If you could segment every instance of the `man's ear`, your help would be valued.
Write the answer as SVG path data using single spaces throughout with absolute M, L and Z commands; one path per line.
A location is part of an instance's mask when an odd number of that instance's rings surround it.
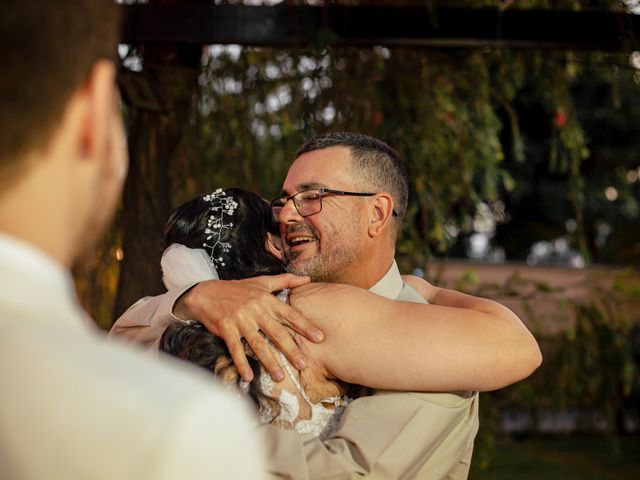
M 80 145 L 82 158 L 88 160 L 103 159 L 107 156 L 112 128 L 113 116 L 115 112 L 114 104 L 115 98 L 115 65 L 109 60 L 99 60 L 92 67 L 83 86 L 77 93 L 84 105 L 80 134 Z
M 282 245 L 282 241 L 279 235 L 275 235 L 271 233 L 267 233 L 266 244 L 266 248 L 269 253 L 277 259 L 283 261 L 284 257 Z
M 368 224 L 368 233 L 370 237 L 378 236 L 389 228 L 391 224 L 394 205 L 392 197 L 386 193 L 381 193 L 372 198 L 369 221 Z

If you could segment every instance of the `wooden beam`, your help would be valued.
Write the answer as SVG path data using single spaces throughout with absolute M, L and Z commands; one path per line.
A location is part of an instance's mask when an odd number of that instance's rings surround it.
M 603 11 L 582 11 L 469 9 L 443 9 L 431 10 L 425 7 L 364 6 L 328 6 L 322 7 L 279 5 L 273 7 L 181 3 L 168 5 L 143 4 L 123 5 L 124 19 L 122 42 L 132 44 L 224 44 L 288 46 L 332 45 L 430 47 L 471 47 L 494 46 L 511 48 L 615 50 L 631 51 L 638 48 L 640 36 L 640 15 Z

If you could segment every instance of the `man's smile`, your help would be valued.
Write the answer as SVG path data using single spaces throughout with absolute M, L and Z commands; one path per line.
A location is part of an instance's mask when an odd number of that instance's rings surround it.
M 296 234 L 287 236 L 287 243 L 291 251 L 300 251 L 304 248 L 311 243 L 315 243 L 317 241 L 317 237 L 306 234 Z
M 291 228 L 287 234 L 285 239 L 286 241 L 286 245 L 290 252 L 298 253 L 302 251 L 312 244 L 316 244 L 319 238 L 314 234 L 305 229 L 300 229 L 295 232 L 295 228 Z

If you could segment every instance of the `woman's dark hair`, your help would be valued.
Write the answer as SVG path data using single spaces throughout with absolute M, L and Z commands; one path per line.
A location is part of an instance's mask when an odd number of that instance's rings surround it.
M 223 262 L 216 265 L 216 269 L 220 278 L 224 280 L 242 279 L 260 275 L 285 273 L 284 264 L 269 253 L 266 248 L 267 233 L 279 235 L 278 225 L 273 218 L 269 203 L 258 195 L 249 191 L 237 188 L 225 189 L 226 196 L 231 196 L 238 205 L 232 217 L 233 227 L 223 232 L 220 241 L 230 243 L 231 248 L 228 252 L 216 251 L 216 256 L 223 257 Z M 207 221 L 210 215 L 210 202 L 199 196 L 174 209 L 164 227 L 163 242 L 163 249 L 175 242 L 191 248 L 202 248 L 206 237 Z
M 166 328 L 160 340 L 159 347 L 161 351 L 168 353 L 180 359 L 201 367 L 211 373 L 215 373 L 216 363 L 220 357 L 231 357 L 224 341 L 206 330 L 202 325 L 196 322 L 174 322 Z M 279 409 L 275 400 L 265 395 L 258 389 L 258 380 L 261 374 L 259 362 L 251 356 L 246 356 L 254 375 L 254 381 L 250 382 L 248 394 L 258 409 L 260 405 L 260 399 L 271 404 L 272 412 L 276 412 L 273 416 L 277 416 Z
M 220 240 L 231 245 L 229 251 L 216 250 L 215 254 L 222 257 L 222 262 L 215 264 L 220 279 L 227 280 L 248 278 L 253 276 L 284 273 L 283 264 L 268 252 L 266 246 L 267 233 L 279 235 L 278 226 L 273 218 L 269 203 L 257 195 L 249 191 L 237 188 L 229 188 L 224 191 L 238 204 L 232 216 L 233 227 L 224 231 Z M 166 328 L 160 340 L 159 350 L 200 366 L 214 374 L 217 359 L 223 356 L 231 357 L 227 347 L 222 339 L 209 332 L 200 324 L 193 322 L 176 322 Z M 195 249 L 202 248 L 206 238 L 207 221 L 209 220 L 211 203 L 202 196 L 198 196 L 175 209 L 170 216 L 164 228 L 163 247 L 176 243 Z M 270 402 L 277 412 L 277 402 L 261 393 L 257 386 L 261 373 L 258 361 L 248 356 L 249 363 L 254 373 L 254 378 L 249 387 L 249 394 L 259 407 L 259 398 Z

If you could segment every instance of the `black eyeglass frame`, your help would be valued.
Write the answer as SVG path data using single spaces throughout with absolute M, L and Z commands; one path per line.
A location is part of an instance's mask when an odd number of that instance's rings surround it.
M 299 215 L 304 218 L 322 212 L 322 200 L 325 195 L 350 196 L 354 196 L 367 197 L 376 195 L 378 193 L 362 192 L 355 192 L 343 191 L 325 188 L 314 188 L 300 191 L 295 194 L 286 197 L 282 197 L 274 199 L 270 202 L 272 214 L 276 222 L 279 222 L 278 215 L 275 213 L 274 208 L 283 208 L 289 200 L 292 200 L 295 208 Z M 296 197 L 310 191 L 319 191 L 319 202 L 320 206 L 318 210 L 312 213 L 304 214 L 300 211 L 296 201 Z M 393 212 L 393 216 L 398 216 L 394 208 Z M 274 205 L 276 202 L 281 202 L 283 205 Z

